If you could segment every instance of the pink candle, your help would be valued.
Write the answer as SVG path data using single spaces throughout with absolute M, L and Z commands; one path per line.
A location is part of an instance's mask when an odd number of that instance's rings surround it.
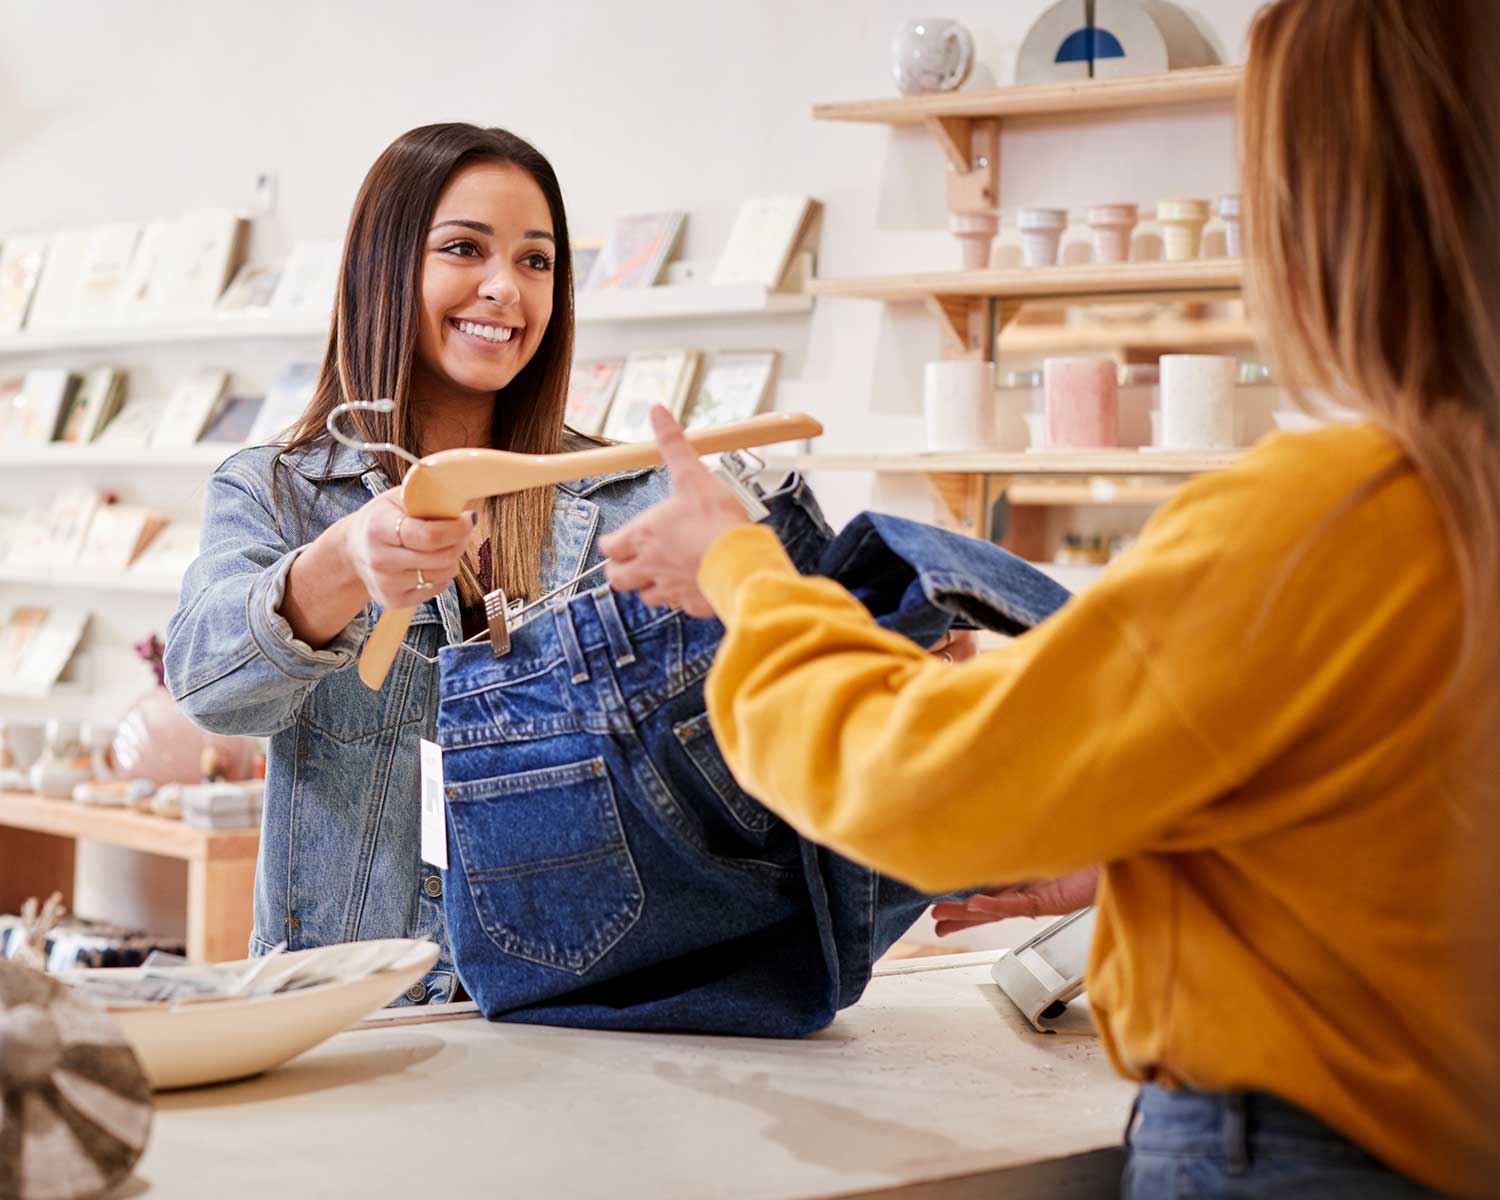
M 1102 358 L 1049 358 L 1044 361 L 1044 388 L 1049 448 L 1094 448 L 1119 446 L 1119 429 L 1117 369 L 1113 360 Z

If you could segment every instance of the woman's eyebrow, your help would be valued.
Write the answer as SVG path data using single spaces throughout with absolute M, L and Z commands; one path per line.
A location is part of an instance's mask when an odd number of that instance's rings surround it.
M 438 223 L 431 227 L 430 233 L 447 226 L 455 226 L 475 231 L 487 236 L 493 236 L 494 232 L 493 227 L 483 222 L 461 219 L 450 219 Z M 547 240 L 555 245 L 556 239 L 552 233 L 542 230 L 529 230 L 524 233 L 523 238 L 528 240 L 533 239 Z

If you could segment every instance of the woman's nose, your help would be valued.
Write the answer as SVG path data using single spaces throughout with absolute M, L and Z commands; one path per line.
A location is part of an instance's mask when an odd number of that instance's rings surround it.
M 502 268 L 489 275 L 480 286 L 480 294 L 482 298 L 503 306 L 519 302 L 520 291 L 510 270 Z

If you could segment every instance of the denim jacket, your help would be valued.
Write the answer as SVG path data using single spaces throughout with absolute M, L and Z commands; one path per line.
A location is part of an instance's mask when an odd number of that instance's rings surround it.
M 292 950 L 360 939 L 400 936 L 427 937 L 444 947 L 434 971 L 407 993 L 408 1003 L 439 1002 L 452 998 L 455 976 L 443 923 L 441 874 L 420 860 L 418 739 L 435 737 L 439 693 L 437 651 L 462 639 L 460 610 L 455 587 L 421 605 L 381 691 L 364 687 L 354 669 L 365 637 L 381 612 L 374 602 L 321 650 L 298 640 L 279 611 L 290 566 L 305 543 L 390 485 L 371 455 L 326 443 L 286 456 L 272 488 L 277 446 L 254 447 L 235 454 L 220 466 L 208 482 L 200 553 L 185 576 L 178 610 L 167 627 L 166 683 L 182 711 L 211 732 L 269 737 L 265 802 L 255 887 L 252 955 L 284 939 Z M 542 590 L 551 590 L 598 561 L 597 539 L 666 496 L 666 475 L 648 470 L 595 477 L 558 488 L 554 504 L 552 549 L 542 565 Z

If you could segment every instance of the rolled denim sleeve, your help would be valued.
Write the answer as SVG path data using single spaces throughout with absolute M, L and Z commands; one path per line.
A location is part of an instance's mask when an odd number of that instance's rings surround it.
M 309 692 L 323 678 L 354 663 L 368 627 L 365 613 L 358 616 L 325 647 L 317 650 L 297 638 L 280 611 L 290 568 L 303 547 L 289 545 L 272 511 L 270 483 L 240 462 L 237 455 L 218 470 L 208 482 L 200 552 L 185 575 L 179 608 L 168 625 L 165 654 L 166 684 L 176 703 L 197 724 L 215 733 L 269 736 L 290 726 Z

